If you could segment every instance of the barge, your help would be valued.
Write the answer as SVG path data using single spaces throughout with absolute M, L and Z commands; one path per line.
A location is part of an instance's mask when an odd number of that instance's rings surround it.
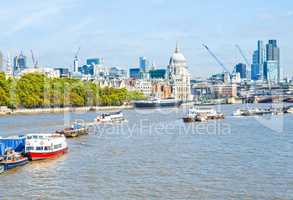
M 65 137 L 69 138 L 73 138 L 78 137 L 82 135 L 85 135 L 89 133 L 89 128 L 86 127 L 86 126 L 79 122 L 75 122 L 71 127 L 56 131 L 56 133 L 65 135 Z
M 136 108 L 152 108 L 169 107 L 179 107 L 183 102 L 178 100 L 172 99 L 151 99 L 153 100 L 148 100 L 134 101 L 133 103 Z

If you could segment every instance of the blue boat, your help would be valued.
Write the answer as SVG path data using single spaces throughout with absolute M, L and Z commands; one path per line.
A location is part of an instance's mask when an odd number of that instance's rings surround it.
M 6 150 L 11 149 L 15 151 L 16 152 L 20 152 L 20 153 L 24 151 L 25 145 L 25 136 L 10 136 L 12 137 L 2 138 L 0 136 L 0 156 L 4 156 Z
M 19 166 L 22 166 L 28 163 L 28 158 L 24 157 L 21 153 L 16 152 L 13 150 L 7 150 L 5 153 L 4 157 L 2 157 L 2 161 L 0 161 L 0 166 L 2 166 L 1 168 L 5 171 L 15 168 Z

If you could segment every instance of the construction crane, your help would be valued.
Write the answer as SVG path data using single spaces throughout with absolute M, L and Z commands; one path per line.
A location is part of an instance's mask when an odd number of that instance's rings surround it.
M 37 68 L 38 62 L 35 58 L 34 54 L 32 50 L 30 50 L 31 52 L 32 60 L 34 69 L 35 68 Z
M 202 43 L 203 46 L 209 53 L 216 61 L 223 69 L 225 73 L 226 72 L 230 74 L 229 70 L 225 67 L 225 66 L 218 58 L 209 48 L 207 45 L 203 44 Z
M 248 59 L 246 57 L 243 52 L 241 48 L 237 43 L 235 46 L 238 50 L 245 62 L 248 68 L 248 66 L 250 66 Z
M 79 46 L 75 55 L 76 60 L 77 59 L 81 48 Z

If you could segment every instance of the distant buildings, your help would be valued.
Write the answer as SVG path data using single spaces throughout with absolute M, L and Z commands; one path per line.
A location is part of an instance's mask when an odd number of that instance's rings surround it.
M 140 68 L 130 68 L 129 71 L 129 77 L 135 79 L 140 79 Z
M 172 87 L 173 97 L 177 100 L 188 101 L 192 100 L 191 89 L 190 75 L 187 66 L 187 62 L 184 56 L 180 51 L 177 45 L 175 51 L 173 54 L 170 59 L 168 67 L 168 76 L 170 83 Z
M 240 78 L 242 79 L 246 79 L 247 77 L 247 72 L 246 65 L 247 64 L 239 63 L 235 66 L 235 72 L 240 74 Z
M 15 56 L 13 60 L 13 71 L 15 72 L 19 72 L 27 68 L 27 59 L 25 55 L 21 52 L 20 55 Z
M 251 68 L 251 79 L 256 81 L 257 80 L 273 82 L 279 82 L 281 73 L 280 66 L 280 50 L 278 46 L 277 45 L 277 41 L 275 40 L 269 40 L 265 47 L 262 41 L 259 40 L 257 45 L 258 47 L 256 51 L 254 51 L 253 56 L 253 60 Z
M 96 65 L 102 65 L 102 59 L 100 58 L 90 58 L 86 60 L 86 64 L 89 65 L 93 66 Z
M 140 57 L 139 60 L 139 67 L 142 72 L 145 72 L 147 67 L 148 67 L 148 61 L 146 57 Z
M 268 44 L 266 45 L 266 49 L 267 59 L 265 62 L 265 68 L 264 70 L 265 74 L 265 78 L 267 81 L 274 82 L 279 82 L 280 80 L 280 50 L 278 46 L 277 45 L 277 41 L 275 40 L 269 40 Z
M 166 69 L 153 69 L 149 71 L 149 75 L 151 79 L 164 79 L 168 77 L 166 77 L 167 73 Z
M 54 68 L 55 72 L 56 70 L 59 75 L 59 77 L 69 77 L 70 76 L 70 72 L 68 68 Z

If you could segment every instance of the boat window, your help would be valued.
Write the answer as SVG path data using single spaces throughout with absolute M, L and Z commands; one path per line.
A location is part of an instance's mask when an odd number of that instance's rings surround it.
M 38 136 L 34 135 L 33 138 L 34 139 L 38 139 Z
M 43 147 L 41 146 L 37 147 L 36 146 L 36 150 L 43 150 Z
M 31 136 L 27 136 L 27 139 L 32 139 L 32 137 Z
M 43 136 L 39 136 L 39 139 L 43 139 L 44 137 Z
M 46 146 L 45 145 L 44 150 L 48 151 L 51 150 L 50 146 Z
M 34 147 L 28 146 L 27 148 L 26 146 L 26 151 L 29 151 L 34 150 Z

